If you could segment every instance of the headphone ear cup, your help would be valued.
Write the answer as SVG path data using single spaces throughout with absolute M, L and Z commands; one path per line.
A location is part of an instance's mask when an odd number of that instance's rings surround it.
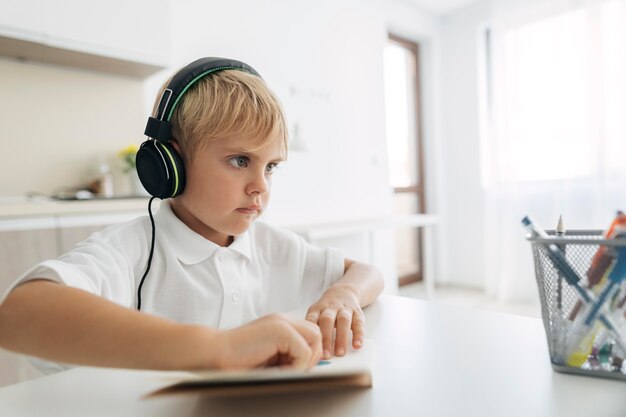
M 149 194 L 160 199 L 171 198 L 178 196 L 184 191 L 185 181 L 184 165 L 180 156 L 170 144 L 164 144 L 155 140 L 150 140 L 143 143 L 137 153 L 136 158 L 136 167 L 140 181 Z
M 171 187 L 170 190 L 170 198 L 173 198 L 179 195 L 184 191 L 186 183 L 186 178 L 184 164 L 181 156 L 170 143 L 164 144 L 160 143 L 166 150 L 170 159 L 174 174 L 170 182 Z

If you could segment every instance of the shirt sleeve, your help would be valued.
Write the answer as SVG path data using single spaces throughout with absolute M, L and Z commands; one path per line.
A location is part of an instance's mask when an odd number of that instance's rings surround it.
M 309 302 L 314 302 L 326 289 L 334 284 L 342 278 L 344 273 L 344 255 L 342 250 L 334 248 L 321 248 L 307 242 L 302 239 L 302 243 L 304 254 L 303 261 L 304 259 L 302 283 L 303 298 Z

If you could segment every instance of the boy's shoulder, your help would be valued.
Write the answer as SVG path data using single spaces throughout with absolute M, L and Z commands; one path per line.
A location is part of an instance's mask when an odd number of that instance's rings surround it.
M 138 239 L 144 241 L 150 227 L 148 216 L 143 215 L 134 219 L 121 223 L 109 226 L 91 235 L 88 240 L 94 240 L 110 244 L 116 246 L 120 245 L 124 246 Z

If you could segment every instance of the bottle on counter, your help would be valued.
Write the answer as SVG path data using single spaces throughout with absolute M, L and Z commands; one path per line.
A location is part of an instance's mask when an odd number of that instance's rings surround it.
M 101 197 L 105 197 L 109 198 L 113 197 L 114 193 L 113 184 L 113 175 L 111 171 L 110 166 L 103 160 L 98 161 L 96 181 L 95 179 L 94 184 L 95 194 Z

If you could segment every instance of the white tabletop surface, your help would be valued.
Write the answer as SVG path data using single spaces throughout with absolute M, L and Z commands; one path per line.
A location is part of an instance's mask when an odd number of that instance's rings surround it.
M 536 319 L 437 304 L 400 297 L 383 296 L 366 310 L 368 337 L 375 340 L 376 357 L 373 373 L 373 388 L 364 390 L 215 398 L 187 395 L 143 399 L 144 395 L 170 384 L 171 373 L 90 368 L 84 367 L 0 389 L 0 416 L 209 416 L 389 416 L 533 416 L 626 416 L 626 382 L 557 373 L 551 369 L 542 323 Z

